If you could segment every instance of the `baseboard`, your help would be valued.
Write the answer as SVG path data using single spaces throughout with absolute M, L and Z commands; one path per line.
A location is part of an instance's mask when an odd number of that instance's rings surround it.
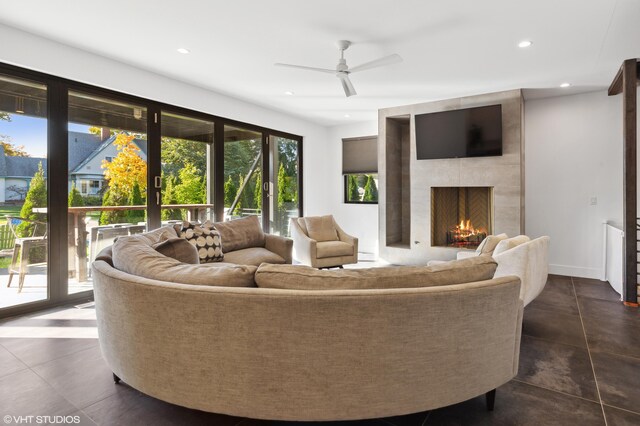
M 558 275 L 578 277 L 595 279 L 602 280 L 602 269 L 596 268 L 592 268 L 572 266 L 567 265 L 549 264 L 549 273 Z

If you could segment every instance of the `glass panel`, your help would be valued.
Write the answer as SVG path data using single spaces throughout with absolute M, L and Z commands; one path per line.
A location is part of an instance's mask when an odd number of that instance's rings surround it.
M 77 92 L 69 92 L 69 155 L 68 170 L 69 188 L 68 199 L 69 241 L 68 248 L 69 294 L 92 289 L 89 264 L 103 248 L 111 245 L 116 237 L 144 232 L 146 228 L 147 146 L 146 124 L 147 112 L 144 107 Z
M 347 203 L 370 203 L 374 204 L 378 202 L 378 174 L 345 174 L 345 198 Z
M 162 202 L 163 206 L 161 216 L 163 224 L 184 220 L 197 220 L 201 222 L 207 219 L 213 220 L 213 155 L 214 123 L 212 122 L 162 112 L 161 122 L 162 146 L 161 152 L 162 172 Z M 177 208 L 168 208 L 169 205 L 181 205 Z
M 47 204 L 47 90 L 45 85 L 0 75 L 0 275 L 4 276 L 0 283 L 0 308 L 49 299 L 47 258 L 48 245 Z
M 271 167 L 273 176 L 273 192 L 271 197 L 270 216 L 271 221 L 270 226 L 270 233 L 290 237 L 289 222 L 291 218 L 299 216 L 298 203 L 298 184 L 299 180 L 298 167 L 298 142 L 295 140 L 272 136 L 270 139 L 270 148 L 273 154 Z
M 225 125 L 224 132 L 224 205 L 225 220 L 254 215 L 259 216 L 262 221 L 262 137 L 261 133 Z

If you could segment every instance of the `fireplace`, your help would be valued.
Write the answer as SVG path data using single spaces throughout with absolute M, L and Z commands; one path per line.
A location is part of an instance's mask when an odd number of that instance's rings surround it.
M 474 249 L 479 245 L 486 236 L 492 233 L 493 221 L 493 187 L 431 187 L 431 246 L 436 247 L 450 247 Z

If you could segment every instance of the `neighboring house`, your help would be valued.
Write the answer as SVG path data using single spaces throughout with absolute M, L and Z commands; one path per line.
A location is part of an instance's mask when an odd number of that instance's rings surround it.
M 103 140 L 98 135 L 76 132 L 69 132 L 68 146 L 69 158 L 69 191 L 74 183 L 82 195 L 98 195 L 105 184 L 102 166 L 102 160 L 111 161 L 118 153 L 116 148 L 113 144 L 116 136 L 110 136 Z M 4 148 L 0 145 L 0 203 L 24 200 L 31 180 L 38 169 L 38 164 L 42 163 L 46 177 L 47 165 L 47 159 L 40 157 L 24 157 L 6 156 Z M 140 148 L 139 156 L 146 161 L 147 149 L 146 140 L 134 139 L 134 143 Z
M 95 135 L 79 133 L 75 133 L 72 138 L 70 131 L 69 144 L 69 190 L 75 181 L 76 187 L 82 195 L 98 195 L 105 184 L 102 165 L 103 160 L 110 161 L 119 154 L 113 143 L 117 136 L 111 136 L 103 141 L 99 141 L 99 137 Z M 139 155 L 145 162 L 147 158 L 147 140 L 135 139 L 133 141 L 140 150 Z M 89 138 L 92 136 L 97 140 L 99 144 L 95 145 L 95 141 Z

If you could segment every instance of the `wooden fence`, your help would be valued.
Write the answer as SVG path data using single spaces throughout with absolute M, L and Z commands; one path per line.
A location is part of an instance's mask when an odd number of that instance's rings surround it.
M 3 223 L 5 224 L 0 225 L 0 250 L 9 249 L 13 249 L 15 240 L 15 238 L 9 227 L 7 223 Z

